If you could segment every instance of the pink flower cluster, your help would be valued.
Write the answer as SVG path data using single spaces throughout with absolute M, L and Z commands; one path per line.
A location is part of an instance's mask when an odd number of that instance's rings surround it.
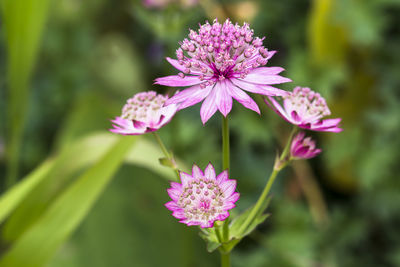
M 183 40 L 180 47 L 176 52 L 177 60 L 168 58 L 169 63 L 181 72 L 177 75 L 158 78 L 154 81 L 157 84 L 174 87 L 190 87 L 184 91 L 179 92 L 168 100 L 167 104 L 180 104 L 179 110 L 196 104 L 204 100 L 200 112 L 202 122 L 206 123 L 211 116 L 218 110 L 225 116 L 232 110 L 232 97 L 247 108 L 260 113 L 258 106 L 244 91 L 269 96 L 282 96 L 287 95 L 286 91 L 270 86 L 292 81 L 290 79 L 277 75 L 285 69 L 278 67 L 263 67 L 276 52 L 267 50 L 263 45 L 263 38 L 255 37 L 248 24 L 240 26 L 227 19 L 222 25 L 216 20 L 211 24 L 200 25 L 198 32 L 191 30 L 187 39 Z
M 122 110 L 122 115 L 112 120 L 114 128 L 109 130 L 112 132 L 125 135 L 140 135 L 149 132 L 155 131 L 169 122 L 175 114 L 177 110 L 177 106 L 174 104 L 166 106 L 164 105 L 168 97 L 158 94 L 152 90 L 148 92 L 142 92 L 135 95 L 132 98 L 128 99 Z
M 217 176 L 213 166 L 209 163 L 204 172 L 196 165 L 193 166 L 192 175 L 180 171 L 181 184 L 172 181 L 171 186 L 167 191 L 172 200 L 164 205 L 170 210 L 173 211 L 172 215 L 183 223 L 189 225 L 198 225 L 204 228 L 213 227 L 215 221 L 222 221 L 229 217 L 229 210 L 235 207 L 235 203 L 239 197 L 239 193 L 235 192 L 236 184 L 235 180 L 228 179 L 228 173 L 226 170 Z
M 319 154 L 323 150 L 316 148 L 316 144 L 314 140 L 311 139 L 311 137 L 305 137 L 305 132 L 301 132 L 295 136 L 292 141 L 290 151 L 291 157 L 294 159 L 308 159 L 314 157 Z
M 287 121 L 301 128 L 309 130 L 318 131 L 339 132 L 343 130 L 338 126 L 341 120 L 340 118 L 322 120 L 322 118 L 331 114 L 324 98 L 317 93 L 308 88 L 295 87 L 293 92 L 283 97 L 283 106 L 272 97 L 268 97 L 269 101 L 265 98 L 265 102 L 279 115 Z

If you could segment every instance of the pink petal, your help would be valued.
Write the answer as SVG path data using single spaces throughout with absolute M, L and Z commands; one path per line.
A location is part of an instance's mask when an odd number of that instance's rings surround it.
M 292 121 L 290 117 L 288 116 L 286 112 L 278 102 L 272 97 L 268 97 L 268 101 L 265 97 L 264 100 L 264 102 L 274 111 L 280 116 L 287 121 L 291 123 L 292 123 Z
M 216 178 L 216 176 L 214 168 L 212 164 L 210 163 L 209 163 L 206 168 L 204 172 L 204 176 L 210 180 L 215 180 Z
M 253 93 L 260 94 L 268 96 L 283 96 L 288 95 L 288 92 L 271 86 L 258 84 L 244 81 L 245 80 L 237 79 L 232 79 L 232 82 L 237 86 L 242 89 Z
M 182 65 L 179 64 L 178 60 L 173 59 L 168 57 L 166 57 L 166 60 L 174 67 L 182 72 L 184 72 L 186 69 L 186 67 Z M 191 74 L 201 74 L 201 72 L 200 71 L 196 72 L 191 69 Z
M 219 110 L 224 116 L 225 117 L 228 115 L 232 108 L 232 98 L 228 92 L 226 83 L 225 81 L 221 81 L 216 83 L 214 90 L 216 90 L 216 104 Z
M 217 106 L 215 102 L 216 95 L 215 91 L 216 91 L 214 87 L 208 96 L 207 96 L 202 105 L 200 111 L 201 119 L 203 124 L 205 124 L 209 119 L 217 110 Z
M 183 78 L 177 75 L 171 75 L 173 76 L 168 76 L 155 79 L 155 84 L 163 85 L 167 86 L 176 87 L 190 86 L 202 83 L 199 78 L 198 76 L 184 76 Z
M 216 179 L 218 183 L 221 183 L 227 180 L 228 178 L 228 172 L 229 171 L 225 170 L 223 172 L 218 175 Z
M 192 176 L 196 178 L 203 177 L 204 175 L 203 171 L 196 165 L 194 164 L 192 168 Z
M 193 179 L 192 176 L 191 176 L 188 174 L 182 171 L 180 171 L 180 178 L 183 186 L 184 186 L 188 185 L 191 180 Z
M 243 91 L 230 82 L 229 87 L 229 91 L 230 95 L 234 98 L 245 107 L 254 111 L 260 114 L 260 111 L 258 106 L 252 98 L 250 97 Z
M 234 180 L 228 180 L 220 184 L 222 191 L 225 195 L 225 196 L 229 196 L 235 191 L 236 187 L 236 181 Z
M 289 82 L 291 82 L 291 79 L 277 75 L 265 75 L 254 73 L 249 73 L 243 80 L 247 82 L 255 83 L 260 84 L 268 84 L 266 85 L 275 84 L 279 84 Z
M 179 201 L 178 200 L 181 194 L 181 191 L 177 189 L 173 188 L 168 188 L 170 189 L 167 189 L 168 194 L 171 198 L 172 199 L 175 201 Z
M 187 107 L 192 106 L 200 102 L 206 97 L 207 97 L 212 89 L 212 86 L 209 86 L 203 89 L 201 88 L 199 89 L 190 96 L 182 103 L 179 106 L 179 110 L 183 109 Z
M 259 67 L 254 69 L 249 73 L 252 73 L 264 75 L 274 75 L 278 74 L 283 71 L 284 71 L 284 69 L 280 67 Z
M 177 210 L 173 211 L 172 215 L 176 218 L 179 219 L 186 219 L 184 211 L 180 209 L 181 210 Z
M 181 209 L 177 204 L 176 202 L 172 201 L 168 202 L 165 204 L 165 207 L 168 207 L 166 208 L 172 211 L 175 211 L 179 209 Z

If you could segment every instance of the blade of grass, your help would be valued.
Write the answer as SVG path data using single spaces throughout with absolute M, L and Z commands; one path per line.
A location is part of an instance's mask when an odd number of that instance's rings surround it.
M 116 145 L 112 148 L 93 166 L 84 173 L 61 194 L 37 222 L 27 231 L 20 238 L 4 256 L 0 262 L 0 267 L 12 266 L 15 267 L 39 267 L 44 265 L 52 257 L 59 247 L 69 236 L 76 228 L 86 215 L 93 205 L 118 168 L 122 163 L 124 158 L 136 139 L 135 137 L 125 137 L 120 139 Z
M 6 32 L 7 50 L 7 61 L 8 103 L 7 121 L 9 129 L 7 135 L 8 140 L 6 149 L 7 163 L 7 167 L 6 186 L 9 187 L 15 183 L 18 175 L 18 170 L 19 154 L 23 133 L 23 127 L 27 111 L 29 93 L 28 88 L 29 81 L 31 76 L 39 45 L 40 38 L 42 33 L 44 24 L 48 15 L 49 0 L 4 0 L 0 2 L 1 12 Z

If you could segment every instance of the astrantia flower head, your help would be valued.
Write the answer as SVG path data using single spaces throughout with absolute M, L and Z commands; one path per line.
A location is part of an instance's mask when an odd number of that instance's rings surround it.
M 292 141 L 291 146 L 290 152 L 293 159 L 308 159 L 314 157 L 319 154 L 323 150 L 316 148 L 316 146 L 315 141 L 310 138 L 312 137 L 306 137 L 305 139 L 305 132 L 301 132 L 295 136 Z
M 275 88 L 269 85 L 284 83 L 292 80 L 278 75 L 284 69 L 279 67 L 263 67 L 277 51 L 269 51 L 262 45 L 264 38 L 254 37 L 253 32 L 247 23 L 242 26 L 232 24 L 228 18 L 222 25 L 216 19 L 213 24 L 204 23 L 197 32 L 191 30 L 187 39 L 182 40 L 180 48 L 176 52 L 177 60 L 168 58 L 169 63 L 181 72 L 177 75 L 157 78 L 155 83 L 173 87 L 190 87 L 170 98 L 166 103 L 180 103 L 179 110 L 196 104 L 205 99 L 201 107 L 200 113 L 203 124 L 218 110 L 225 116 L 232 110 L 232 97 L 246 107 L 260 113 L 258 106 L 243 90 L 253 93 L 271 96 L 286 96 L 286 91 Z
M 272 97 L 268 97 L 269 101 L 266 98 L 265 101 L 276 113 L 289 122 L 301 128 L 316 131 L 339 132 L 343 130 L 338 126 L 341 120 L 340 118 L 322 120 L 322 118 L 331 114 L 324 98 L 320 94 L 313 91 L 308 88 L 295 87 L 292 93 L 283 97 L 283 106 Z
M 165 106 L 165 102 L 169 97 L 161 95 L 153 91 L 143 92 L 134 95 L 132 98 L 128 99 L 122 110 L 122 115 L 112 120 L 114 128 L 109 130 L 112 132 L 125 135 L 140 135 L 148 132 L 152 132 L 157 130 L 169 122 L 175 114 L 177 110 L 177 105 L 174 104 Z
M 213 227 L 215 221 L 224 221 L 229 215 L 229 210 L 235 207 L 235 203 L 239 197 L 239 193 L 235 192 L 236 184 L 235 180 L 228 179 L 228 171 L 224 171 L 216 177 L 214 167 L 209 163 L 204 172 L 198 166 L 194 165 L 192 171 L 192 175 L 180 171 L 181 184 L 172 181 L 171 186 L 167 191 L 172 200 L 164 205 L 170 210 L 174 212 L 171 214 L 182 223 L 189 225 L 199 225 L 203 228 Z

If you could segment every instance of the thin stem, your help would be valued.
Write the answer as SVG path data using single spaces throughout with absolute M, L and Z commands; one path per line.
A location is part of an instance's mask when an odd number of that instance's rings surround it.
M 220 253 L 221 255 L 221 267 L 229 267 L 231 266 L 230 261 L 230 253 L 226 253 L 226 254 L 222 252 Z
M 230 154 L 229 133 L 229 125 L 228 116 L 226 117 L 222 116 L 222 154 L 223 170 L 228 170 L 229 173 L 230 163 Z M 222 237 L 225 242 L 229 240 L 229 229 L 228 225 L 229 221 L 229 217 L 224 221 L 222 229 L 223 236 Z
M 172 162 L 174 165 L 175 163 L 175 161 L 171 153 L 170 154 L 162 141 L 160 137 L 156 132 L 152 132 L 156 140 L 164 154 L 166 158 Z M 174 166 L 172 167 L 176 174 L 178 181 L 180 180 L 179 172 L 176 166 Z
M 230 165 L 230 154 L 229 135 L 229 128 L 228 117 L 223 117 L 222 130 L 222 143 L 223 163 L 223 169 L 229 171 Z
M 281 155 L 280 158 L 281 161 L 285 160 L 289 153 L 290 148 L 292 141 L 293 138 L 297 131 L 297 127 L 295 126 L 293 126 L 292 130 L 289 136 L 289 138 Z
M 285 167 L 286 167 L 289 162 L 288 156 L 292 140 L 298 128 L 294 127 L 290 135 L 286 145 L 278 161 L 278 163 L 276 162 L 272 172 L 264 189 L 252 210 L 240 228 L 240 232 L 243 233 L 250 224 L 256 217 L 260 212 L 263 212 L 262 208 L 266 205 L 267 197 L 274 182 L 276 178 L 278 173 Z
M 244 233 L 246 229 L 250 224 L 256 217 L 260 210 L 264 205 L 267 199 L 268 194 L 276 177 L 279 172 L 280 171 L 274 168 L 263 191 L 249 215 L 246 219 L 245 221 L 240 228 L 240 233 Z

